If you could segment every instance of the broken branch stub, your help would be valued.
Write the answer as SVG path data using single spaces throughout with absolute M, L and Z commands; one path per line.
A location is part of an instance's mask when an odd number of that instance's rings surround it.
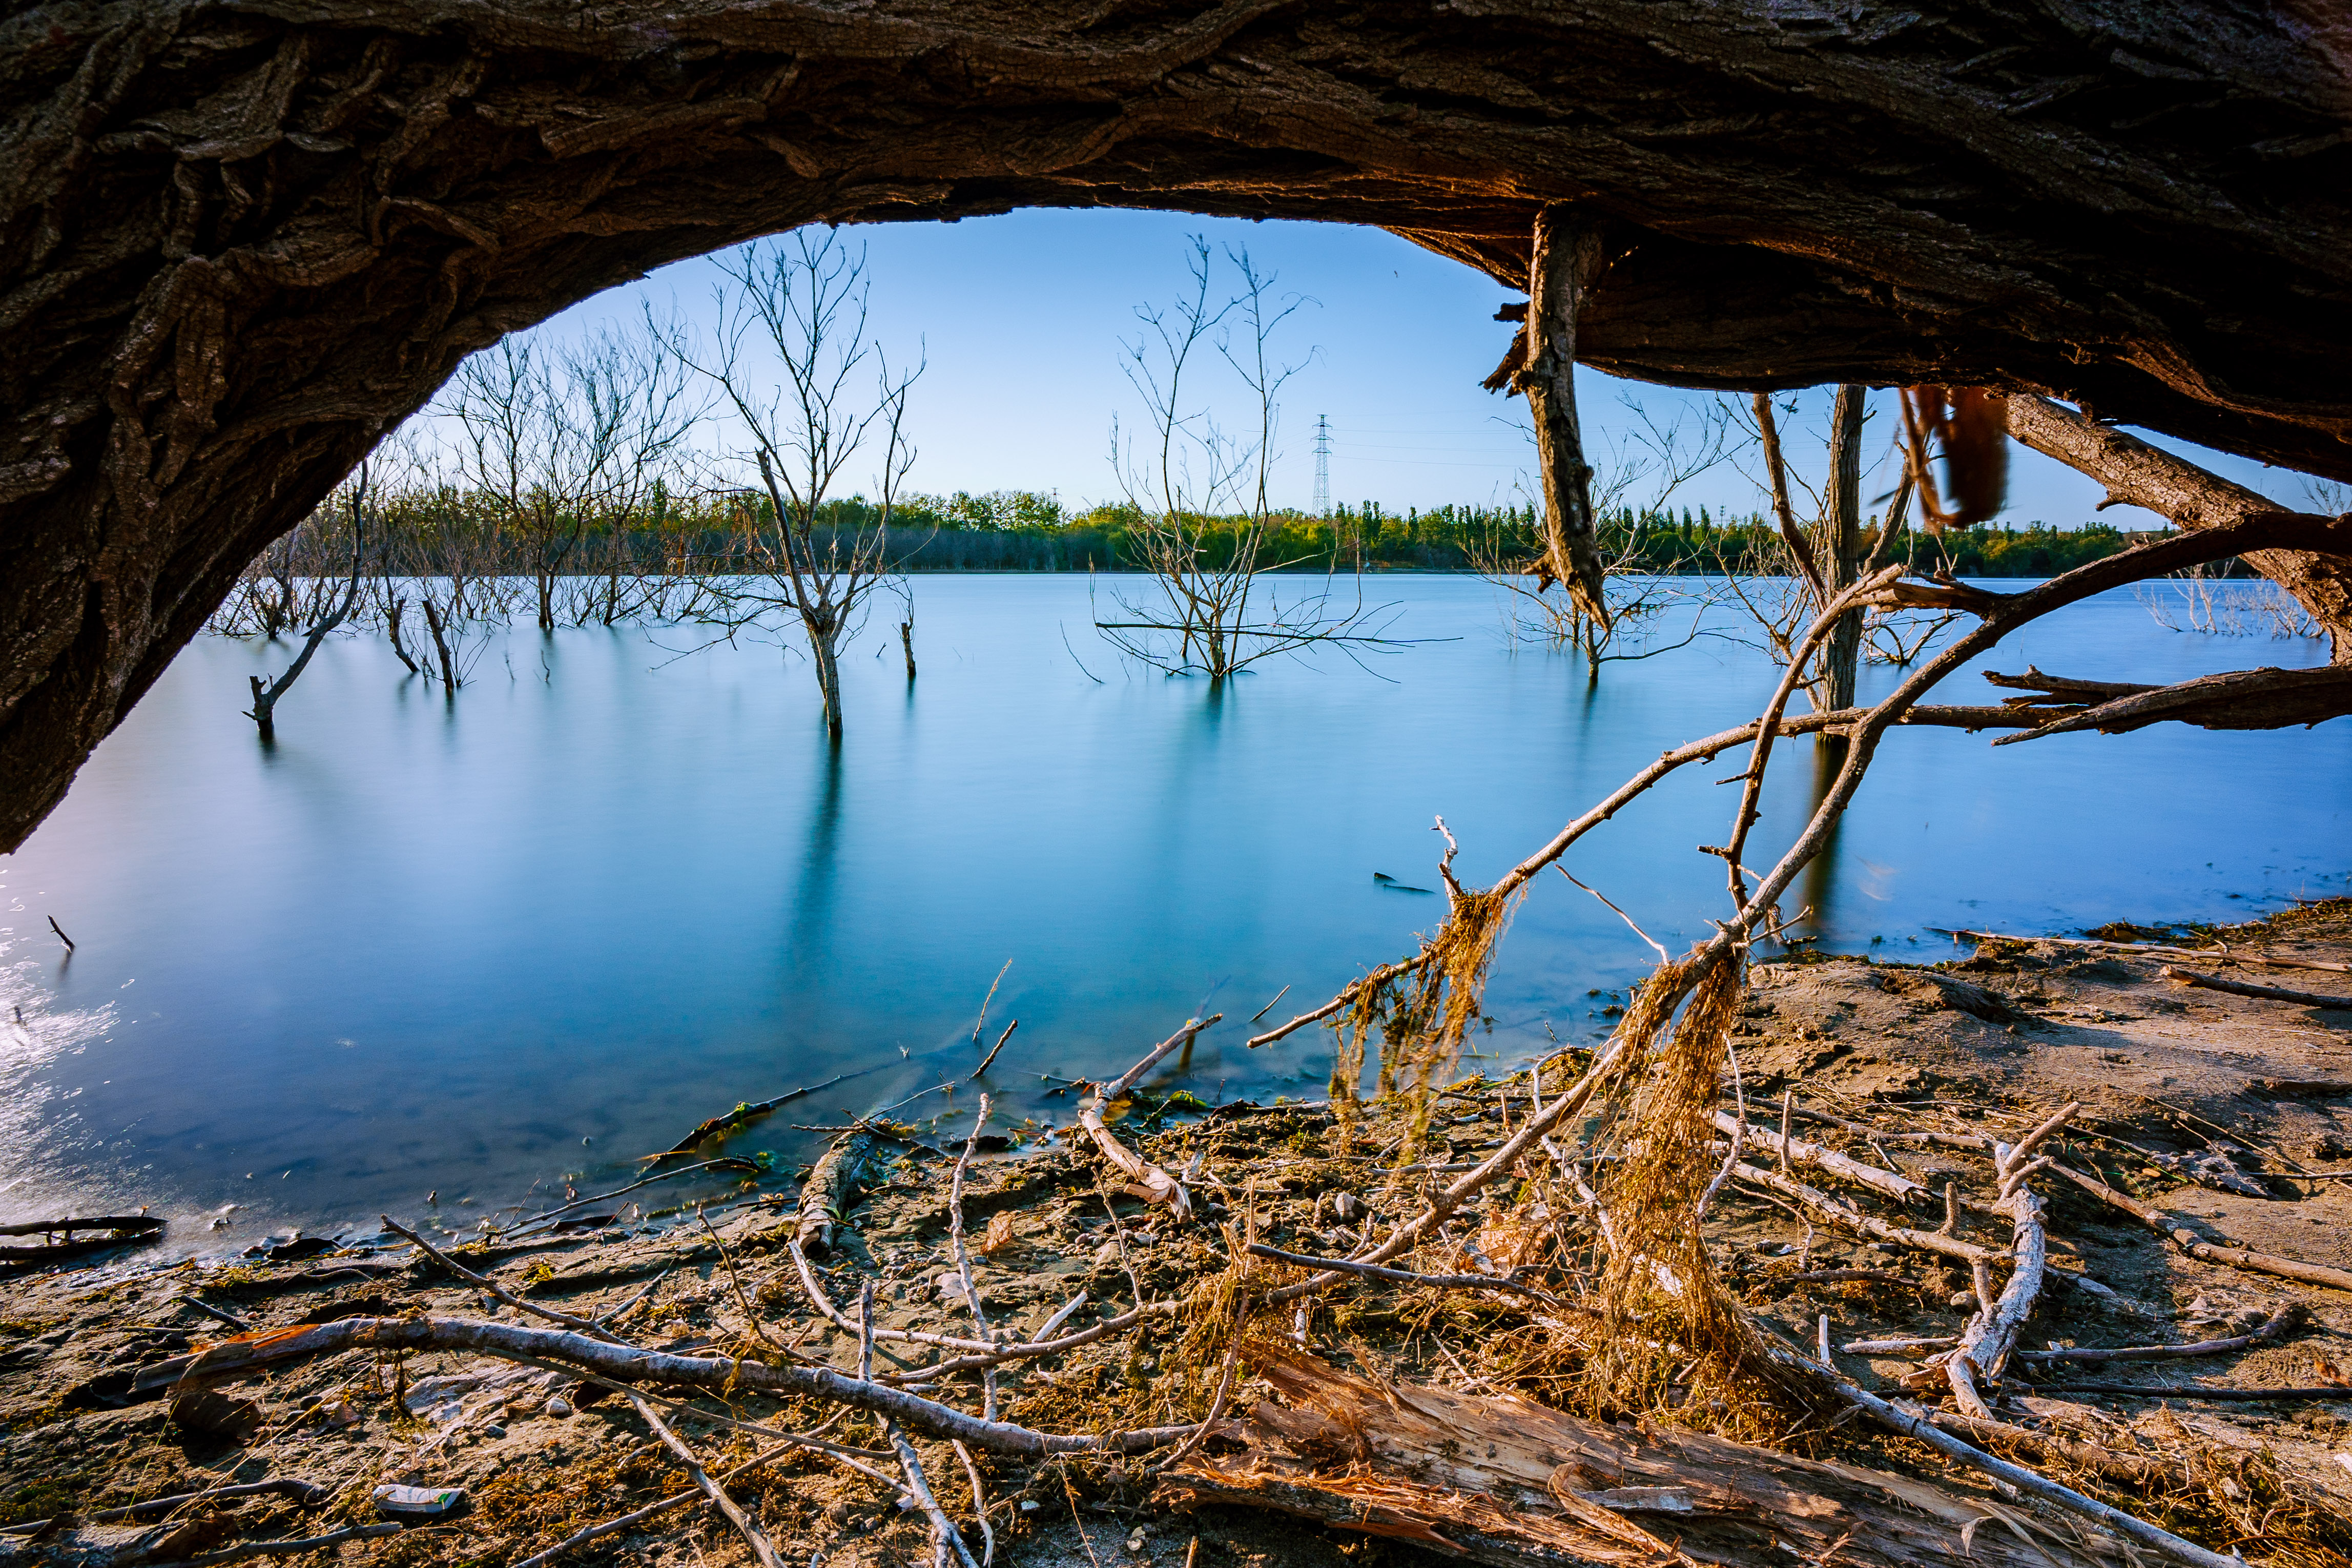
M 1080 1124 L 1101 1154 L 1127 1178 L 1129 1192 L 1153 1204 L 1168 1207 L 1179 1221 L 1190 1219 L 1192 1205 L 1181 1181 L 1172 1173 L 1136 1154 L 1118 1141 L 1107 1126 L 1106 1114 L 1111 1103 L 1129 1092 L 1150 1068 L 1222 1019 L 1222 1014 L 1187 1020 L 1186 1024 L 1110 1084 L 1098 1086 L 1095 1095 L 1080 1105 Z
M 1584 457 L 1573 382 L 1580 308 L 1607 264 L 1596 222 L 1560 204 L 1543 207 L 1535 223 L 1527 320 L 1528 359 L 1515 379 L 1528 399 L 1539 452 L 1545 512 L 1547 564 L 1586 616 L 1604 627 L 1610 621 L 1591 492 L 1592 470 Z

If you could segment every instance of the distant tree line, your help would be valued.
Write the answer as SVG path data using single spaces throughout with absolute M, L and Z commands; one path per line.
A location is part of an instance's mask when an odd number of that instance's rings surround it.
M 677 494 L 656 483 L 623 509 L 593 508 L 519 527 L 502 497 L 443 482 L 396 487 L 379 480 L 366 508 L 368 599 L 385 609 L 395 595 L 382 584 L 454 576 L 476 584 L 469 596 L 495 616 L 522 607 L 503 602 L 519 591 L 500 579 L 530 579 L 545 568 L 551 530 L 566 540 L 553 618 L 570 625 L 693 616 L 698 580 L 741 571 L 776 531 L 768 499 L 747 492 Z M 1125 502 L 1070 508 L 1048 492 L 1005 490 L 904 495 L 895 500 L 883 549 L 891 572 L 1122 572 L 1139 569 L 1129 546 L 1139 514 Z M 1319 518 L 1287 510 L 1271 512 L 1258 553 L 1266 567 L 1294 573 L 1362 570 L 1475 571 L 1539 552 L 1538 526 L 1531 507 L 1461 505 L 1393 510 L 1369 500 Z M 216 630 L 272 635 L 313 617 L 309 601 L 348 570 L 352 511 L 341 495 L 256 561 L 215 620 Z M 1643 515 L 1624 508 L 1604 520 L 1633 572 L 1675 575 L 1753 573 L 1777 558 L 1778 534 L 1761 514 L 1716 516 L 1704 506 Z M 2022 527 L 1989 525 L 1917 541 L 1917 550 L 1939 550 L 1958 576 L 2048 577 L 2124 549 L 2135 537 L 2102 521 L 2065 530 L 2037 521 Z M 879 509 L 859 495 L 821 506 L 815 539 L 847 542 L 875 524 Z M 1230 551 L 1244 519 L 1199 519 L 1204 558 L 1213 564 Z
M 901 570 L 1128 571 L 1134 563 L 1124 546 L 1137 521 L 1134 508 L 1122 502 L 1069 510 L 1052 494 L 1022 490 L 902 496 L 894 505 L 892 557 Z M 1394 510 L 1369 500 L 1336 507 L 1328 519 L 1288 510 L 1273 511 L 1264 558 L 1286 571 L 1363 568 L 1474 572 L 1481 562 L 1537 551 L 1540 531 L 1532 507 L 1462 505 Z M 1717 518 L 1703 506 L 1642 516 L 1624 507 L 1605 522 L 1632 542 L 1631 570 L 1670 574 L 1709 574 L 1743 568 L 1777 547 L 1778 534 L 1762 513 Z M 2102 521 L 2068 531 L 2036 521 L 2022 527 L 1993 524 L 1948 532 L 1937 541 L 1956 576 L 2049 577 L 2125 549 L 2135 537 Z M 874 510 L 859 497 L 829 504 L 829 518 L 845 531 L 871 524 Z M 1228 550 L 1242 519 L 1202 519 L 1213 550 L 1221 534 Z

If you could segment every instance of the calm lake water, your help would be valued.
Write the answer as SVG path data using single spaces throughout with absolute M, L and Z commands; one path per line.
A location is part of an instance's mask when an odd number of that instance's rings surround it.
M 1205 1099 L 1320 1094 L 1331 1038 L 1317 1030 L 1253 1053 L 1243 1021 L 1288 985 L 1269 1023 L 1320 1001 L 1363 966 L 1402 955 L 1442 914 L 1437 898 L 1382 888 L 1372 873 L 1434 888 L 1438 813 L 1460 837 L 1465 880 L 1486 881 L 1666 746 L 1750 718 L 1774 679 L 1760 656 L 1720 641 L 1608 668 L 1593 689 L 1571 658 L 1506 637 L 1495 591 L 1475 578 L 1387 576 L 1371 586 L 1402 605 L 1396 636 L 1437 639 L 1373 661 L 1276 662 L 1222 688 L 1119 667 L 1093 634 L 1083 577 L 919 577 L 917 684 L 874 632 L 846 662 L 846 744 L 827 750 L 806 660 L 757 644 L 674 657 L 688 633 L 604 629 L 504 635 L 453 703 L 404 674 L 379 640 L 331 644 L 282 706 L 273 748 L 240 716 L 248 672 L 283 668 L 288 647 L 207 637 L 184 652 L 23 850 L 0 861 L 0 1216 L 153 1206 L 185 1247 L 238 1245 L 292 1224 L 331 1231 L 416 1213 L 434 1189 L 447 1217 L 611 1184 L 708 1115 L 849 1070 L 862 1075 L 786 1109 L 736 1145 L 802 1158 L 829 1124 L 972 1070 L 974 1013 L 1008 958 L 986 1032 L 1020 1025 L 985 1083 L 1011 1115 L 1071 1116 L 1041 1079 L 1118 1069 L 1193 1012 L 1223 1010 L 1185 1080 Z M 1950 951 L 1935 925 L 2056 931 L 2113 920 L 2222 920 L 2347 889 L 2352 845 L 2352 723 L 2238 735 L 2171 728 L 1990 750 L 1986 735 L 1902 731 L 1890 737 L 1824 870 L 1801 886 L 1826 945 L 1912 958 Z M 1605 1028 L 1597 1010 L 1644 969 L 1648 950 L 1594 900 L 1552 876 L 1522 905 L 1494 968 L 1487 1048 L 1507 1058 Z M 1570 866 L 1676 950 L 1727 910 L 1719 863 L 1692 851 L 1724 834 L 1736 758 L 1685 771 L 1575 849 Z M 1989 663 L 2137 681 L 2326 658 L 2320 645 L 2168 633 L 2126 591 L 2030 629 Z M 1754 865 L 1801 825 L 1814 784 L 1810 742 L 1782 752 Z M 1989 689 L 1963 675 L 1943 700 L 1984 702 Z M 231 1229 L 207 1234 L 198 1215 L 239 1204 Z M 68 962 L 49 918 L 80 945 Z M 1865 697 L 1896 679 L 1868 668 Z

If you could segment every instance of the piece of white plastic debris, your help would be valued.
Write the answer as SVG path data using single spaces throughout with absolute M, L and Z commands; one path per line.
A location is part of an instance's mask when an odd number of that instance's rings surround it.
M 373 1496 L 380 1515 L 406 1518 L 436 1518 L 446 1517 L 462 1507 L 467 1497 L 463 1488 L 429 1488 L 388 1484 L 375 1488 Z

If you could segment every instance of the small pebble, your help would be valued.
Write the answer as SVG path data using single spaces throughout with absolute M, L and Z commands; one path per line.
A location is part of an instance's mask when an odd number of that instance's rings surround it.
M 543 1408 L 546 1415 L 559 1418 L 568 1418 L 573 1414 L 573 1407 L 568 1401 L 560 1396 L 552 1396 L 546 1401 Z

